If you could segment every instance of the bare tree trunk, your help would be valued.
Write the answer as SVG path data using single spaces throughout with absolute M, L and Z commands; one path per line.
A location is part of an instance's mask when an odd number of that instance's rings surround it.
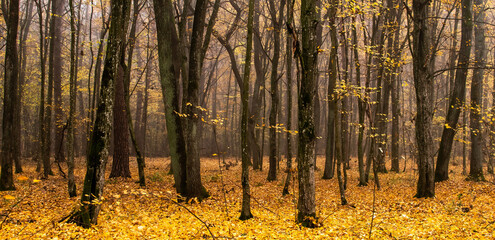
M 314 101 L 317 88 L 316 84 L 317 58 L 316 28 L 319 23 L 315 0 L 301 0 L 302 49 L 301 54 L 298 58 L 302 71 L 301 85 L 298 100 L 298 126 L 299 130 L 298 157 L 298 174 L 299 190 L 297 222 L 301 223 L 304 227 L 316 227 L 315 197 L 315 184 L 314 173 L 316 160 L 315 151 L 315 147 L 316 139 L 314 121 Z
M 248 118 L 249 112 L 248 108 L 249 100 L 249 84 L 250 74 L 251 56 L 253 37 L 253 24 L 254 4 L 254 0 L 249 0 L 249 8 L 247 28 L 247 41 L 244 70 L 243 83 L 241 92 L 242 104 L 241 131 L 241 139 L 242 161 L 242 172 L 241 181 L 243 192 L 240 220 L 246 220 L 252 218 L 250 206 L 250 200 L 249 169 L 249 152 L 247 130 L 248 132 Z
M 416 92 L 416 98 L 417 112 L 415 126 L 416 124 L 416 136 L 418 155 L 418 166 L 419 174 L 416 197 L 420 198 L 427 197 L 434 197 L 435 193 L 433 150 L 433 143 L 431 133 L 431 126 L 433 115 L 433 96 L 434 80 L 431 74 L 431 66 L 428 62 L 430 58 L 430 33 L 428 27 L 429 9 L 428 0 L 413 0 L 413 15 L 414 19 L 413 42 L 413 59 L 414 81 Z
M 75 13 L 73 0 L 69 0 L 70 16 L 71 39 L 70 46 L 70 84 L 70 106 L 68 124 L 68 159 L 67 163 L 68 167 L 68 192 L 70 197 L 74 197 L 77 195 L 75 182 L 74 175 L 74 133 L 76 103 L 77 85 L 76 83 L 77 79 L 77 43 L 79 39 L 79 35 L 76 36 L 76 20 L 78 20 Z
M 288 32 L 286 39 L 286 66 L 287 88 L 287 130 L 286 134 L 287 156 L 287 166 L 286 173 L 287 173 L 282 195 L 286 195 L 289 194 L 289 187 L 292 176 L 293 169 L 292 168 L 292 147 L 291 140 L 293 132 L 292 131 L 292 60 L 293 56 L 292 51 L 293 46 L 292 46 L 294 38 L 294 33 Z M 293 1 L 289 0 L 287 3 L 287 14 L 286 12 L 287 20 L 287 26 L 293 26 Z M 291 30 L 291 27 L 288 27 L 288 30 Z
M 448 170 L 453 141 L 456 131 L 460 112 L 465 100 L 466 85 L 466 81 L 468 69 L 471 50 L 471 43 L 473 26 L 472 19 L 472 0 L 462 0 L 462 10 L 461 39 L 459 55 L 453 91 L 449 100 L 449 108 L 446 118 L 446 122 L 444 126 L 435 171 L 435 181 L 438 182 L 448 180 Z
M 14 122 L 14 113 L 18 95 L 18 82 L 19 72 L 17 46 L 17 34 L 19 18 L 19 0 L 11 0 L 7 9 L 2 9 L 7 28 L 7 33 L 5 59 L 3 110 L 2 135 L 1 157 L 0 186 L 0 191 L 11 190 L 15 190 L 13 175 L 13 164 L 19 156 L 16 156 L 16 139 L 14 138 L 16 129 L 14 128 L 18 127 Z
M 112 119 L 114 84 L 118 74 L 122 75 L 123 71 L 120 60 L 122 59 L 122 44 L 126 34 L 125 22 L 128 18 L 130 6 L 130 0 L 111 0 L 111 20 L 106 57 L 101 82 L 101 88 L 93 131 L 90 142 L 87 160 L 87 167 L 81 199 L 81 207 L 72 214 L 70 221 L 87 228 L 91 227 L 92 224 L 97 224 L 97 220 L 101 207 L 101 201 L 105 180 L 105 171 L 108 155 L 108 151 Z
M 487 53 L 485 43 L 485 32 L 484 25 L 485 17 L 484 0 L 475 0 L 475 13 L 474 18 L 476 22 L 474 29 L 474 38 L 475 46 L 474 53 L 475 57 L 474 62 L 475 67 L 473 74 L 471 88 L 471 100 L 470 117 L 471 139 L 470 171 L 469 176 L 470 180 L 479 181 L 484 180 L 482 163 L 483 159 L 482 146 L 483 144 L 481 123 L 482 121 L 482 112 L 484 68 L 486 67 L 486 61 Z
M 333 178 L 334 174 L 335 145 L 335 124 L 337 112 L 337 97 L 335 91 L 337 79 L 337 63 L 338 59 L 337 55 L 338 45 L 337 32 L 335 20 L 335 17 L 337 13 L 337 1 L 332 1 L 329 10 L 329 21 L 331 44 L 331 49 L 329 61 L 328 72 L 329 72 L 328 89 L 327 97 L 328 101 L 327 133 L 326 154 L 325 166 L 324 170 L 323 179 L 329 179 Z
M 54 101 L 53 105 L 55 116 L 55 155 L 55 162 L 65 162 L 65 157 L 64 142 L 63 138 L 65 126 L 64 116 L 62 102 L 62 73 L 63 65 L 62 50 L 63 38 L 62 34 L 63 24 L 62 19 L 64 12 L 65 1 L 61 0 L 52 0 L 52 17 L 55 24 L 51 26 L 54 27 L 53 34 L 51 40 L 55 43 L 52 45 L 53 49 L 53 54 L 49 61 L 49 66 L 52 74 L 49 73 L 49 78 L 52 77 L 53 85 L 53 93 Z
M 172 48 L 178 45 L 179 41 L 173 17 L 173 9 L 171 0 L 154 0 L 153 3 L 157 23 L 158 49 L 158 56 L 160 72 L 160 79 L 165 110 L 167 133 L 169 144 L 171 160 L 175 183 L 175 187 L 178 194 L 185 196 L 187 192 L 186 184 L 186 154 L 185 141 L 182 129 L 181 117 L 177 114 L 180 113 L 179 108 L 178 83 L 180 75 L 180 54 Z

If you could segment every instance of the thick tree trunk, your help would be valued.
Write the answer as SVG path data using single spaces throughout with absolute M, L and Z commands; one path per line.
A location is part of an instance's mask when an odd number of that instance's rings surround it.
M 177 193 L 183 196 L 187 196 L 186 181 L 186 152 L 185 143 L 180 116 L 178 89 L 178 83 L 180 75 L 180 54 L 172 47 L 178 45 L 179 41 L 174 23 L 173 12 L 173 6 L 171 0 L 153 0 L 154 10 L 157 24 L 156 24 L 158 40 L 158 56 L 160 72 L 160 79 L 165 110 L 166 126 L 173 172 L 175 182 L 175 186 Z
M 475 47 L 474 51 L 475 57 L 474 62 L 475 67 L 473 74 L 471 88 L 471 100 L 470 117 L 471 139 L 470 171 L 469 176 L 470 179 L 476 181 L 484 180 L 482 163 L 483 157 L 482 148 L 483 144 L 481 123 L 482 121 L 482 110 L 484 69 L 486 66 L 486 61 L 487 53 L 485 44 L 484 23 L 485 19 L 484 0 L 475 0 L 475 18 L 476 24 L 474 30 L 474 37 Z
M 298 175 L 299 189 L 297 221 L 306 227 L 316 227 L 315 197 L 315 184 L 314 173 L 316 160 L 315 149 L 316 139 L 314 121 L 314 101 L 317 88 L 316 84 L 315 71 L 317 71 L 317 55 L 318 53 L 316 39 L 316 29 L 319 22 L 315 0 L 301 0 L 302 53 L 301 51 L 302 56 L 298 56 L 302 72 L 301 85 L 298 100 L 298 123 L 299 133 L 298 137 L 299 141 L 298 150 Z
M 18 80 L 19 74 L 17 46 L 17 34 L 19 18 L 19 0 L 11 0 L 9 4 L 8 13 L 4 13 L 4 17 L 7 27 L 7 34 L 5 55 L 4 82 L 3 112 L 2 129 L 1 163 L 0 180 L 0 191 L 11 190 L 15 190 L 13 175 L 13 164 L 18 156 L 15 155 L 16 142 L 14 137 L 16 125 L 14 122 L 14 111 L 16 111 L 15 106 L 18 95 Z
M 201 180 L 199 149 L 199 137 L 198 128 L 200 112 L 199 107 L 199 84 L 201 77 L 201 53 L 204 29 L 205 29 L 205 20 L 207 4 L 207 0 L 197 0 L 195 9 L 190 48 L 189 61 L 189 69 L 187 82 L 184 83 L 187 89 L 184 100 L 185 104 L 185 114 L 187 114 L 185 131 L 187 155 L 186 169 L 187 180 L 186 184 L 187 190 L 186 198 L 198 198 L 198 200 L 209 197 L 209 194 L 203 186 Z
M 416 98 L 417 112 L 415 125 L 416 127 L 416 137 L 418 156 L 418 170 L 419 174 L 416 197 L 420 198 L 427 197 L 434 197 L 435 193 L 433 150 L 433 143 L 431 133 L 431 125 L 434 112 L 433 109 L 433 96 L 434 80 L 432 76 L 429 62 L 430 56 L 430 33 L 428 27 L 429 9 L 428 0 L 413 0 L 413 15 L 414 19 L 413 42 L 413 59 L 414 81 L 416 92 Z
M 448 170 L 453 141 L 457 128 L 458 119 L 465 99 L 466 85 L 466 81 L 468 69 L 472 42 L 471 44 L 473 26 L 472 19 L 472 0 L 462 0 L 462 10 L 461 39 L 459 55 L 453 91 L 449 100 L 449 107 L 442 135 L 435 171 L 435 181 L 437 182 L 444 181 L 449 179 Z

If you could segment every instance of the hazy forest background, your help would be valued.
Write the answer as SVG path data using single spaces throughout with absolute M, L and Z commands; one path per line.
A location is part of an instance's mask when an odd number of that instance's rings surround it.
M 2 106 L 0 196 L 0 238 L 12 239 L 53 238 L 161 238 L 283 238 L 373 238 L 382 239 L 463 238 L 490 239 L 495 237 L 495 122 L 495 3 L 491 0 L 388 0 L 382 1 L 286 0 L 0 0 L 0 90 Z

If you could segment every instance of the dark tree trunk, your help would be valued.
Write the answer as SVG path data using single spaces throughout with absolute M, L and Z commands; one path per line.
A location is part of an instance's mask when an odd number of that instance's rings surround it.
M 287 93 L 287 130 L 286 134 L 287 154 L 286 158 L 287 158 L 286 178 L 283 190 L 281 195 L 285 195 L 289 194 L 289 187 L 292 176 L 293 169 L 292 168 L 292 147 L 291 140 L 293 132 L 292 129 L 292 60 L 293 56 L 292 51 L 293 46 L 294 34 L 292 26 L 293 22 L 293 2 L 289 0 L 287 3 L 287 14 L 286 12 L 287 20 L 287 28 L 288 32 L 286 42 L 286 63 Z
M 474 62 L 475 68 L 473 72 L 471 88 L 470 129 L 471 127 L 471 144 L 470 167 L 469 179 L 476 181 L 484 180 L 482 163 L 483 159 L 482 147 L 484 143 L 483 143 L 481 123 L 482 121 L 482 110 L 484 69 L 486 66 L 486 60 L 487 54 L 485 44 L 484 23 L 485 19 L 484 0 L 475 0 L 475 18 L 476 24 L 474 30 L 474 39 L 475 47 L 474 51 L 475 57 Z
M 19 18 L 19 0 L 11 0 L 8 9 L 3 9 L 9 12 L 3 12 L 5 21 L 7 26 L 7 33 L 5 59 L 4 82 L 3 112 L 2 129 L 1 165 L 0 178 L 0 191 L 11 190 L 15 190 L 13 175 L 13 164 L 18 156 L 16 156 L 16 142 L 14 135 L 17 127 L 14 121 L 14 113 L 18 95 L 18 80 L 19 74 L 17 46 L 17 34 Z
M 471 44 L 473 26 L 472 19 L 472 0 L 462 0 L 462 10 L 461 39 L 459 55 L 453 91 L 449 100 L 449 108 L 446 118 L 446 122 L 444 126 L 435 171 L 435 181 L 437 182 L 444 181 L 449 179 L 448 170 L 453 141 L 457 128 L 458 119 L 464 103 L 466 90 L 466 81 L 468 69 L 472 42 Z
M 63 62 L 62 53 L 63 35 L 62 37 L 63 23 L 62 18 L 64 14 L 65 0 L 52 0 L 52 17 L 55 24 L 51 26 L 54 27 L 53 34 L 51 40 L 54 42 L 52 50 L 53 54 L 49 61 L 49 66 L 51 73 L 48 78 L 52 77 L 53 85 L 53 105 L 55 116 L 55 143 L 54 141 L 55 159 L 56 162 L 65 162 L 65 151 L 64 136 L 63 138 L 66 123 L 64 120 L 64 116 L 62 102 L 62 78 Z
M 270 79 L 270 87 L 271 105 L 269 119 L 269 168 L 267 180 L 269 181 L 273 181 L 277 179 L 277 164 L 279 160 L 277 154 L 278 150 L 277 145 L 277 117 L 279 105 L 279 96 L 278 81 L 279 77 L 278 72 L 278 67 L 280 56 L 280 36 L 283 13 L 283 7 L 285 3 L 285 0 L 280 0 L 280 6 L 275 7 L 275 0 L 270 0 L 269 2 L 271 19 L 273 30 L 273 37 L 274 41 L 272 63 L 272 69 Z M 279 14 L 279 19 L 277 19 L 277 11 Z
M 75 23 L 78 18 L 75 13 L 73 0 L 69 0 L 70 16 L 71 39 L 70 46 L 70 81 L 69 85 L 70 93 L 70 106 L 68 124 L 68 141 L 67 145 L 68 151 L 68 159 L 67 163 L 68 167 L 68 192 L 70 197 L 75 197 L 77 194 L 75 181 L 74 176 L 74 142 L 75 136 L 74 132 L 75 126 L 76 96 L 77 92 L 77 59 L 77 46 L 79 35 L 76 36 L 76 23 Z
M 250 141 L 249 142 L 252 153 L 253 163 L 253 169 L 258 170 L 263 170 L 261 169 L 263 157 L 261 152 L 261 148 L 259 144 L 259 129 L 256 129 L 256 126 L 261 126 L 260 121 L 262 95 L 265 90 L 261 88 L 263 81 L 264 83 L 265 72 L 262 65 L 262 59 L 264 55 L 262 55 L 262 50 L 263 52 L 261 41 L 260 25 L 259 17 L 260 19 L 259 3 L 258 5 L 259 0 L 255 0 L 255 8 L 257 8 L 254 13 L 253 31 L 255 34 L 253 39 L 254 41 L 254 65 L 256 76 L 255 85 L 254 85 L 252 101 L 250 111 L 251 116 L 248 122 L 248 126 L 249 136 Z
M 298 60 L 302 70 L 302 76 L 298 101 L 298 123 L 299 133 L 298 137 L 299 141 L 298 146 L 298 174 L 299 190 L 297 221 L 306 227 L 316 227 L 315 197 L 315 184 L 314 173 L 316 160 L 315 151 L 315 147 L 316 139 L 314 121 L 314 101 L 317 88 L 316 84 L 317 58 L 318 53 L 316 39 L 316 32 L 319 22 L 315 0 L 301 0 L 301 7 L 302 47 L 301 55 Z
M 413 59 L 414 81 L 416 92 L 416 102 L 417 112 L 415 125 L 416 127 L 416 139 L 418 155 L 418 170 L 419 174 L 416 197 L 420 198 L 427 197 L 434 197 L 435 193 L 433 150 L 433 143 L 431 133 L 431 125 L 434 112 L 433 109 L 433 96 L 434 80 L 432 76 L 429 62 L 430 56 L 430 33 L 428 27 L 429 9 L 428 0 L 413 0 L 413 15 L 414 19 L 413 42 Z
M 112 167 L 110 175 L 110 178 L 119 177 L 130 178 L 131 176 L 129 166 L 129 148 L 128 144 L 129 140 L 129 128 L 127 118 L 124 85 L 124 69 L 119 67 L 118 71 L 114 80 L 114 93 L 113 116 L 113 139 L 114 149 Z M 120 51 L 124 52 L 124 48 Z
M 250 196 L 249 173 L 249 163 L 250 159 L 249 155 L 248 136 L 248 117 L 249 113 L 248 109 L 249 99 L 249 84 L 250 74 L 251 56 L 253 37 L 253 24 L 254 4 L 254 0 L 249 0 L 249 8 L 247 28 L 247 41 L 244 70 L 242 90 L 241 89 L 242 106 L 241 129 L 241 140 L 242 162 L 242 172 L 241 181 L 243 192 L 240 220 L 246 220 L 253 217 L 250 207 L 250 202 L 251 196 Z
M 399 67 L 395 64 L 392 69 L 391 81 L 392 87 L 391 92 L 392 96 L 392 121 L 391 156 L 391 171 L 399 173 L 400 169 L 399 168 L 400 150 L 399 146 L 400 140 L 400 135 L 399 137 L 400 130 L 399 128 L 401 112 L 400 107 L 400 100 L 401 80 L 398 75 Z M 400 27 L 402 16 L 402 0 L 399 4 L 399 10 L 395 9 L 396 8 L 391 9 L 393 15 L 395 15 L 395 22 L 400 23 L 393 28 L 394 35 L 394 40 L 392 54 L 392 59 L 397 63 L 400 59 L 401 53 L 401 49 L 399 49 Z
M 335 17 L 337 13 L 337 1 L 332 1 L 331 5 L 328 11 L 329 18 L 329 22 L 331 43 L 331 47 L 328 70 L 329 74 L 327 99 L 328 99 L 327 133 L 326 154 L 325 166 L 324 170 L 323 179 L 329 179 L 333 178 L 334 174 L 335 145 L 335 123 L 337 112 L 337 97 L 335 91 L 337 79 L 337 63 L 338 59 L 337 54 L 338 45 L 336 24 L 335 21 Z
M 105 170 L 108 156 L 108 152 L 112 119 L 114 84 L 118 74 L 122 74 L 123 70 L 119 63 L 122 56 L 122 44 L 126 34 L 125 22 L 129 13 L 130 4 L 130 0 L 111 0 L 111 11 L 110 30 L 108 40 L 107 50 L 104 67 L 102 75 L 100 93 L 94 126 L 89 146 L 89 151 L 87 159 L 87 167 L 81 199 L 81 205 L 80 209 L 73 213 L 70 220 L 88 229 L 93 224 L 97 224 L 97 218 L 101 208 L 101 201 L 105 180 Z
M 189 59 L 189 69 L 187 82 L 185 82 L 186 88 L 184 100 L 185 104 L 185 114 L 187 114 L 185 131 L 187 155 L 186 169 L 187 180 L 186 184 L 187 191 L 186 198 L 197 198 L 201 200 L 208 197 L 209 194 L 203 186 L 201 180 L 199 149 L 199 135 L 198 128 L 200 112 L 199 108 L 199 84 L 201 77 L 201 54 L 203 35 L 205 28 L 205 20 L 207 4 L 207 0 L 197 0 L 194 15 L 194 20 L 192 30 Z

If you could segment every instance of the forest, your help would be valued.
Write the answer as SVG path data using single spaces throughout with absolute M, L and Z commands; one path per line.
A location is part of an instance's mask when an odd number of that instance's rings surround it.
M 495 2 L 491 0 L 100 0 L 0 0 L 0 100 L 1 104 L 0 239 L 405 239 L 494 239 L 495 234 Z

